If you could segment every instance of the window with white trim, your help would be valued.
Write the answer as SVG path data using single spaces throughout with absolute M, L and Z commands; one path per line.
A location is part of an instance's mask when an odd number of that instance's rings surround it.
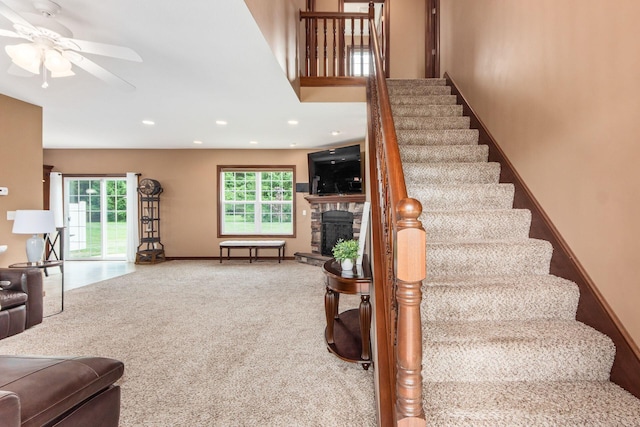
M 218 187 L 219 201 L 218 228 L 220 236 L 293 236 L 295 228 L 295 192 L 294 188 L 295 176 L 295 166 L 258 166 L 254 167 L 218 166 Z
M 364 77 L 369 75 L 370 62 L 371 58 L 370 55 L 370 51 L 368 47 L 363 47 L 353 46 L 349 48 L 349 58 L 350 76 Z

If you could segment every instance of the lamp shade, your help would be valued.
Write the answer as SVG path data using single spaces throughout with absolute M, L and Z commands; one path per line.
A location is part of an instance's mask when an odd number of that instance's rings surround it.
M 40 234 L 49 233 L 56 231 L 53 211 L 37 210 L 17 210 L 15 214 L 13 229 L 13 234 L 30 234 L 33 236 L 26 241 L 26 251 L 28 262 L 34 264 L 39 263 L 42 259 L 44 251 L 44 247 L 45 243 L 43 238 L 36 235 Z
M 12 232 L 15 234 L 38 234 L 51 233 L 56 231 L 54 216 L 53 212 L 48 210 L 16 210 Z

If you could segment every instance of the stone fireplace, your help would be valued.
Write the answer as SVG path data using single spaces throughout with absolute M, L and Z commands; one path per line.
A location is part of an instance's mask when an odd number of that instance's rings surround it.
M 332 258 L 331 249 L 339 237 L 357 239 L 359 238 L 365 199 L 365 195 L 351 195 L 319 196 L 309 195 L 304 198 L 311 203 L 311 254 L 321 257 Z M 345 228 L 351 228 L 351 233 L 350 238 L 348 232 Z M 323 252 L 323 237 L 325 242 L 325 247 Z M 346 236 L 341 234 L 346 232 Z

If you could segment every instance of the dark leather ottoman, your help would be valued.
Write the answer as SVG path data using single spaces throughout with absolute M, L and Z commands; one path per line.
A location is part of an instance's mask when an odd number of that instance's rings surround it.
M 120 406 L 120 388 L 113 384 L 123 375 L 124 367 L 122 362 L 113 359 L 97 357 L 47 357 L 25 356 L 0 356 L 0 427 L 38 426 L 75 427 L 85 426 L 98 427 L 117 427 L 119 422 Z

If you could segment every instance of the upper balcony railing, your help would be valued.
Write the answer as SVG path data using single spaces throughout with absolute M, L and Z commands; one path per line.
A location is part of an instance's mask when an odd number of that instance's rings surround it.
M 371 52 L 370 47 L 372 29 L 384 33 L 384 22 L 382 17 L 376 26 L 373 4 L 367 13 L 326 12 L 300 12 L 300 20 L 304 22 L 305 45 L 304 60 L 301 71 L 301 82 L 302 86 L 327 85 L 366 85 L 366 78 L 370 73 Z

